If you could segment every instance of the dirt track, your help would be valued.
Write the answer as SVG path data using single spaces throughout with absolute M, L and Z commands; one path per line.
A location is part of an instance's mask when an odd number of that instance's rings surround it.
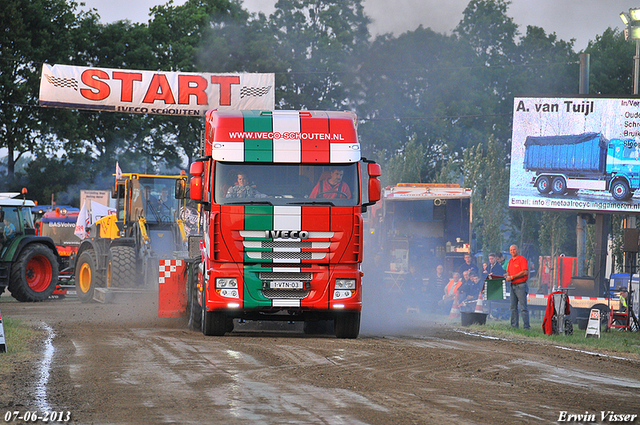
M 232 334 L 217 339 L 189 331 L 181 319 L 155 319 L 149 309 L 128 305 L 84 305 L 74 299 L 34 304 L 0 303 L 2 316 L 27 320 L 42 330 L 42 343 L 32 349 L 38 354 L 24 364 L 16 364 L 12 375 L 0 377 L 0 419 L 8 411 L 71 411 L 71 423 L 94 424 L 220 423 L 389 424 L 428 424 L 437 423 L 474 424 L 556 423 L 564 410 L 568 414 L 596 414 L 596 423 L 601 423 L 601 411 L 640 415 L 640 360 L 601 356 L 533 343 L 484 338 L 430 322 L 424 318 L 401 336 L 390 337 L 368 331 L 366 326 L 357 340 L 338 340 L 331 336 L 305 337 L 299 325 L 281 324 L 281 330 L 251 330 L 240 324 Z

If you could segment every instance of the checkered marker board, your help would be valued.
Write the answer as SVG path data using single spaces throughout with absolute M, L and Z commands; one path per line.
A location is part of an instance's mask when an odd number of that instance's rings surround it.
M 166 279 L 170 278 L 172 273 L 177 272 L 179 267 L 182 267 L 183 263 L 183 260 L 160 260 L 159 267 L 159 283 L 165 283 Z
M 264 96 L 268 94 L 271 88 L 272 87 L 266 86 L 268 87 L 247 87 L 245 86 L 241 88 L 240 94 L 240 98 L 248 97 L 250 96 L 255 97 L 259 97 Z
M 4 330 L 1 313 L 0 314 L 0 353 L 4 353 L 7 352 L 7 348 L 5 338 Z
M 56 87 L 67 88 L 71 88 L 74 90 L 78 91 L 78 81 L 73 78 L 63 78 L 45 74 L 46 80 L 52 85 Z
M 167 259 L 159 260 L 158 301 L 158 317 L 180 317 L 186 310 L 187 301 L 186 297 L 187 279 L 187 265 L 183 260 Z

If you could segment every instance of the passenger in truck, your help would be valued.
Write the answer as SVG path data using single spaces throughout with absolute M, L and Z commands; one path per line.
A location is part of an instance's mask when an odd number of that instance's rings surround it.
M 226 198 L 266 198 L 268 195 L 263 194 L 258 191 L 251 185 L 248 177 L 246 173 L 242 172 L 237 174 L 237 181 L 235 185 L 229 188 L 226 194 Z

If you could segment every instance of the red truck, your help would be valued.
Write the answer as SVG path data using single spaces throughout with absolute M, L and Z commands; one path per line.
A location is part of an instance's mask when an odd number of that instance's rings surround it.
M 192 328 L 200 328 L 205 335 L 222 335 L 233 329 L 233 319 L 247 320 L 304 322 L 305 332 L 313 332 L 321 321 L 333 321 L 336 337 L 356 338 L 359 333 L 362 302 L 363 212 L 380 199 L 380 165 L 362 158 L 356 131 L 356 115 L 348 112 L 304 111 L 210 111 L 206 114 L 204 157 L 191 164 L 190 199 L 200 205 L 202 235 L 189 237 L 189 251 L 195 259 L 189 267 L 186 302 Z M 162 305 L 163 280 L 161 276 L 160 288 Z

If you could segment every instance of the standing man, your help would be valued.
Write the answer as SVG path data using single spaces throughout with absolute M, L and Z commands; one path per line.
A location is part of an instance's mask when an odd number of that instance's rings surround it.
M 487 270 L 489 275 L 497 277 L 503 277 L 504 275 L 504 270 L 501 264 L 497 262 L 497 257 L 495 253 L 490 253 L 489 256 L 489 262 Z
M 511 245 L 510 250 L 512 257 L 508 263 L 505 279 L 511 283 L 510 301 L 511 315 L 511 328 L 519 328 L 519 324 L 518 303 L 523 320 L 523 325 L 524 329 L 530 329 L 529 314 L 527 304 L 528 284 L 527 286 L 528 272 L 528 262 L 523 256 L 519 255 L 519 251 L 517 245 Z

